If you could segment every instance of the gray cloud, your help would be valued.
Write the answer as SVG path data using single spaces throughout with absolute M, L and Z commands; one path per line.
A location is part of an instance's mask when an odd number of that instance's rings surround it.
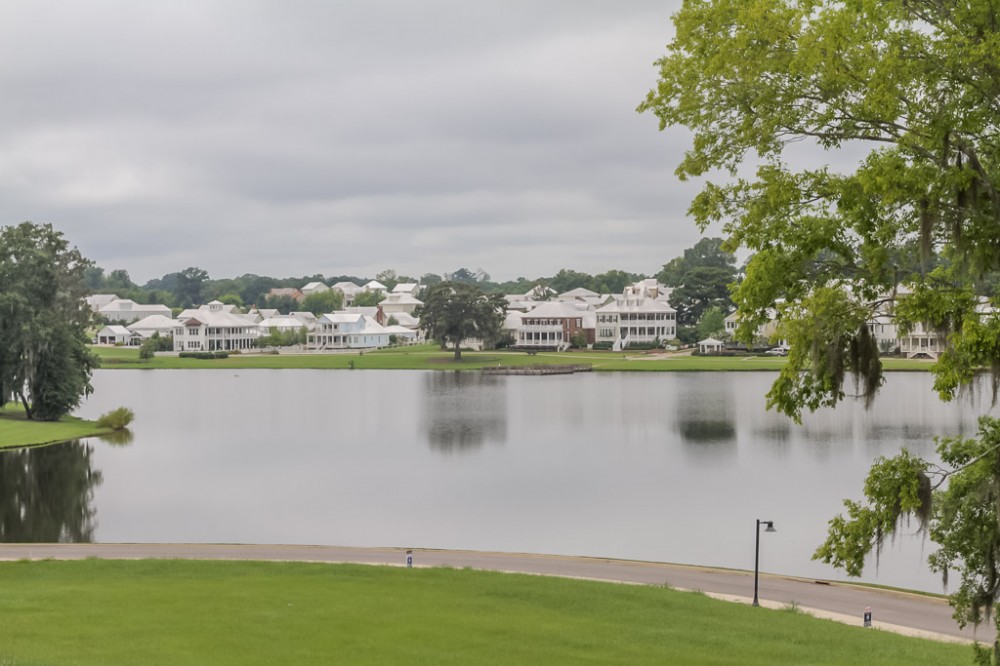
M 564 267 L 596 272 L 614 268 L 650 273 L 694 243 L 700 235 L 684 214 L 697 186 L 677 182 L 672 173 L 688 140 L 683 131 L 657 132 L 655 119 L 633 111 L 657 77 L 652 64 L 670 38 L 676 2 L 459 2 L 203 2 L 140 3 L 99 1 L 85 3 L 10 3 L 0 8 L 0 84 L 5 92 L 0 109 L 0 225 L 28 219 L 55 223 L 86 254 L 108 269 L 124 267 L 139 281 L 196 264 L 218 278 L 249 272 L 276 275 L 373 273 L 388 267 L 412 274 L 481 266 L 500 279 L 548 275 Z

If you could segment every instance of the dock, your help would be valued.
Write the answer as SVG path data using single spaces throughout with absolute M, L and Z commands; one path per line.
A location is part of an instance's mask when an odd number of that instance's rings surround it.
M 530 375 L 535 376 L 572 374 L 580 372 L 590 372 L 593 366 L 589 364 L 584 365 L 580 364 L 571 365 L 567 364 L 551 364 L 549 365 L 511 366 L 483 367 L 480 371 L 484 374 L 491 375 Z

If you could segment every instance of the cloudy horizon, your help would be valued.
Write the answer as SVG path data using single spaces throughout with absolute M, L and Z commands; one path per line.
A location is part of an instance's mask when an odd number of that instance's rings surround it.
M 417 3 L 211 2 L 133 3 L 117 1 L 57 3 L 46 0 L 0 7 L 5 103 L 0 106 L 0 225 L 48 221 L 106 271 L 123 267 L 138 283 L 196 265 L 216 279 L 250 273 L 280 277 L 318 274 L 372 276 L 387 268 L 408 275 L 483 268 L 499 281 L 553 275 L 563 267 L 595 274 L 615 268 L 650 275 L 702 236 L 685 212 L 699 184 L 678 182 L 673 173 L 690 139 L 682 130 L 657 131 L 657 118 L 634 110 L 656 81 L 655 62 L 674 32 L 669 18 L 680 2 Z

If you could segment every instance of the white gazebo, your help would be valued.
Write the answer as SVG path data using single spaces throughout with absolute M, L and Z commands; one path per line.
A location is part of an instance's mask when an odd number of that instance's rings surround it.
M 703 355 L 708 354 L 718 354 L 722 352 L 724 344 L 722 341 L 710 337 L 698 342 L 699 353 Z

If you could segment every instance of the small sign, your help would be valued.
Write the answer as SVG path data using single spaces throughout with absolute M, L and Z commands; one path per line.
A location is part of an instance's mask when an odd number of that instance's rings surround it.
M 413 562 L 413 550 L 406 550 L 406 568 L 412 568 Z
M 866 628 L 872 628 L 872 611 L 871 607 L 866 607 L 864 611 L 863 618 L 863 626 Z

